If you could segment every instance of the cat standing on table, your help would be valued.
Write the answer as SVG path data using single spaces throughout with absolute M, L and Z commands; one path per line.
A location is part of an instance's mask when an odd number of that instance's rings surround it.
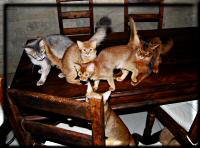
M 32 63 L 41 67 L 41 69 L 37 72 L 41 74 L 40 80 L 38 81 L 37 82 L 37 86 L 43 85 L 50 71 L 52 63 L 51 63 L 46 54 L 44 48 L 40 48 L 42 47 L 42 40 L 45 40 L 50 47 L 52 51 L 52 55 L 53 54 L 60 59 L 62 58 L 64 53 L 67 48 L 73 44 L 73 42 L 69 37 L 62 35 L 49 35 L 47 36 L 42 38 L 38 38 L 29 42 L 25 45 L 25 50 Z M 62 77 L 62 73 L 61 73 L 57 76 Z
M 109 90 L 114 91 L 115 87 L 113 73 L 114 69 L 118 69 L 122 70 L 122 74 L 121 76 L 116 78 L 117 81 L 123 81 L 126 77 L 128 75 L 129 71 L 132 72 L 131 79 L 133 82 L 137 82 L 136 78 L 138 74 L 138 70 L 136 66 L 135 61 L 138 60 L 139 56 L 138 55 L 140 51 L 140 41 L 137 32 L 135 24 L 133 19 L 130 16 L 129 20 L 130 24 L 130 31 L 131 29 L 130 38 L 128 44 L 126 45 L 113 46 L 108 48 L 103 49 L 95 60 L 86 64 L 81 64 L 79 68 L 79 74 L 78 72 L 81 81 L 88 81 L 89 78 L 93 80 L 94 80 L 94 90 L 98 90 L 99 81 L 102 80 L 107 80 L 107 81 L 110 86 Z
M 111 22 L 109 18 L 103 17 L 97 23 L 97 32 L 92 36 L 90 40 L 84 42 L 78 41 L 77 40 L 77 44 L 72 41 L 69 37 L 62 35 L 51 35 L 41 38 L 39 38 L 30 42 L 25 46 L 25 50 L 31 61 L 34 65 L 38 65 L 42 68 L 37 72 L 41 74 L 41 79 L 37 82 L 37 86 L 43 85 L 50 71 L 51 65 L 55 65 L 62 70 L 61 62 L 64 54 L 66 55 L 65 56 L 65 61 L 67 61 L 68 57 L 73 61 L 75 60 L 76 62 L 79 61 L 74 59 L 80 58 L 78 54 L 76 53 L 81 54 L 81 58 L 81 62 L 85 63 L 92 60 L 96 57 L 96 46 L 98 46 L 104 39 L 106 35 L 107 29 L 110 26 Z M 65 74 L 61 73 L 58 75 L 60 78 L 67 76 L 66 78 L 68 82 L 72 83 L 76 82 L 72 80 L 75 76 L 74 67 L 71 65 L 67 66 L 65 63 Z M 79 45 L 80 50 L 74 50 L 73 52 L 73 48 L 78 48 Z M 69 48 L 69 51 L 65 54 L 65 53 Z M 72 72 L 68 72 L 72 70 Z M 70 64 L 72 63 L 67 63 Z

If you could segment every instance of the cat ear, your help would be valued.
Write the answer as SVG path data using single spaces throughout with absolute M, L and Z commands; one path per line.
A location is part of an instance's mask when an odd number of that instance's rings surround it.
M 152 45 L 154 46 L 150 47 L 152 51 L 153 50 L 156 49 L 159 45 L 160 47 L 160 44 L 155 44 L 157 45 Z
M 80 50 L 84 48 L 83 42 L 82 42 L 78 40 L 77 39 L 77 44 Z
M 111 91 L 106 91 L 106 92 L 102 94 L 103 96 L 103 100 L 105 104 L 109 98 L 109 97 L 111 93 Z
M 89 81 L 87 84 L 87 93 L 89 93 L 93 92 L 93 89 Z
M 43 40 L 42 39 L 39 43 L 40 48 L 44 46 L 45 46 L 45 41 Z
M 24 48 L 27 53 L 29 53 L 33 50 L 31 48 Z
M 94 63 L 90 63 L 87 68 L 88 71 L 90 72 L 94 72 L 95 68 L 95 67 Z
M 91 47 L 92 49 L 96 49 L 96 44 L 97 44 L 95 40 L 91 42 Z

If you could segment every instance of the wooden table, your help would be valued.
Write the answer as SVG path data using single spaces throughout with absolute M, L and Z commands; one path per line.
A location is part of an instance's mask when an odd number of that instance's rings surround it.
M 198 28 L 187 28 L 167 29 L 157 30 L 139 31 L 139 35 L 140 35 L 142 39 L 146 40 L 156 36 L 163 37 L 165 36 L 170 37 L 174 40 L 174 47 L 167 55 L 163 56 L 162 60 L 162 64 L 160 66 L 160 70 L 158 74 L 152 74 L 147 78 L 143 80 L 140 84 L 134 87 L 130 83 L 130 75 L 122 82 L 115 82 L 116 86 L 116 90 L 111 94 L 110 104 L 113 109 L 120 113 L 123 110 L 131 111 L 139 109 L 143 109 L 146 110 L 153 105 L 159 105 L 193 100 L 197 99 L 198 95 L 198 51 L 199 42 L 198 35 Z M 37 87 L 36 84 L 41 75 L 37 73 L 39 67 L 34 67 L 25 53 L 24 52 L 21 58 L 15 75 L 11 86 L 8 91 L 11 91 L 15 89 L 19 89 L 24 91 L 28 91 L 35 92 L 57 96 L 61 97 L 74 98 L 72 99 L 80 98 L 84 98 L 85 96 L 87 86 L 85 85 L 77 86 L 79 85 L 73 85 L 66 82 L 65 79 L 61 79 L 57 76 L 60 71 L 54 67 L 52 68 L 48 77 L 44 85 Z M 105 47 L 120 44 L 124 44 L 128 42 L 129 36 L 127 33 L 114 33 L 109 35 L 107 39 L 102 44 L 98 49 L 98 51 Z M 106 81 L 101 81 L 99 85 L 99 92 L 105 92 L 109 87 Z M 77 36 L 71 38 L 75 40 L 78 39 L 86 40 L 89 36 L 83 36 L 81 37 Z M 19 98 L 16 102 L 21 100 Z
M 142 39 L 146 39 L 157 36 L 165 36 L 172 37 L 174 41 L 174 47 L 167 55 L 163 57 L 162 63 L 160 66 L 160 70 L 158 74 L 152 74 L 138 85 L 134 87 L 130 83 L 130 75 L 122 82 L 115 82 L 116 86 L 116 90 L 112 94 L 111 104 L 113 109 L 117 109 L 132 108 L 146 106 L 156 104 L 165 104 L 183 101 L 194 100 L 197 96 L 198 72 L 198 53 L 197 55 L 199 41 L 198 36 L 198 32 L 197 28 L 182 28 L 178 29 L 165 29 L 158 31 L 138 31 Z M 64 79 L 60 79 L 57 75 L 61 71 L 53 67 L 44 85 L 42 86 L 36 86 L 36 81 L 40 78 L 40 74 L 37 73 L 39 67 L 33 67 L 29 59 L 24 52 L 20 61 L 13 81 L 10 89 L 19 89 L 49 94 L 63 97 L 84 98 L 86 91 L 86 86 L 84 85 L 80 86 L 67 83 Z M 107 40 L 103 44 L 103 46 L 109 46 L 117 44 L 125 44 L 128 40 L 128 34 L 124 33 L 116 33 L 110 35 Z M 108 86 L 107 82 L 101 80 L 99 87 L 99 91 L 102 92 L 108 90 Z

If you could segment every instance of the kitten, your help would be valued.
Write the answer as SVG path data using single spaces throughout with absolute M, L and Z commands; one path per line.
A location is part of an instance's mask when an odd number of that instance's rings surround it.
M 122 45 L 110 47 L 102 50 L 94 61 L 90 62 L 86 64 L 82 64 L 78 67 L 77 68 L 79 72 L 78 73 L 81 81 L 87 81 L 89 78 L 95 81 L 94 84 L 94 89 L 96 90 L 98 89 L 99 81 L 102 80 L 107 80 L 107 81 L 110 86 L 109 90 L 113 91 L 115 90 L 115 86 L 114 82 L 113 73 L 114 69 L 121 69 L 123 74 L 119 77 L 116 77 L 117 81 L 123 81 L 130 71 L 132 72 L 131 80 L 134 82 L 137 82 L 138 69 L 136 67 L 135 61 L 139 58 L 137 55 L 139 51 L 140 53 L 140 42 L 136 29 L 134 21 L 130 16 L 129 20 L 130 24 L 130 31 L 131 29 L 130 37 L 129 41 L 127 45 Z
M 107 92 L 101 94 L 94 92 L 91 86 L 90 82 L 88 82 L 88 84 L 86 96 L 86 100 L 88 103 L 88 99 L 94 98 L 99 99 L 103 99 L 104 105 L 104 118 L 105 132 L 105 136 L 107 137 L 105 142 L 106 146 L 136 146 L 136 141 L 135 141 L 130 133 L 130 132 L 124 123 L 120 118 L 112 109 L 109 105 L 108 102 L 109 97 L 111 93 L 111 91 L 107 91 Z
M 50 47 L 48 45 L 45 40 L 43 40 L 42 45 L 48 57 L 51 62 L 59 67 L 63 73 L 68 83 L 76 84 L 81 85 L 80 80 L 76 79 L 77 75 L 77 64 L 90 62 L 96 58 L 96 47 L 105 39 L 107 30 L 109 27 L 111 23 L 110 19 L 106 17 L 104 17 L 99 20 L 99 24 L 100 28 L 98 28 L 95 34 L 87 41 L 81 42 L 82 41 L 77 41 L 77 44 L 75 43 L 72 44 L 65 52 L 62 59 L 57 58 L 52 52 Z
M 48 58 L 45 52 L 45 50 L 46 49 L 42 48 L 42 40 L 45 40 L 51 49 L 52 53 L 58 58 L 60 59 L 62 58 L 65 51 L 69 46 L 73 44 L 73 41 L 66 36 L 62 35 L 49 35 L 47 36 L 42 38 L 38 38 L 32 41 L 27 43 L 25 46 L 25 50 L 32 63 L 41 67 L 41 69 L 37 72 L 41 74 L 41 76 L 39 80 L 36 85 L 39 86 L 44 84 L 49 73 L 51 68 L 51 64 L 52 64 Z M 63 74 L 61 73 L 57 76 L 62 77 L 63 77 Z
M 144 79 L 151 74 L 151 72 L 157 73 L 159 72 L 159 68 L 158 68 L 161 62 L 161 55 L 165 54 L 170 51 L 173 46 L 173 40 L 171 39 L 167 39 L 164 43 L 159 37 L 155 37 L 151 39 L 146 47 L 145 48 L 144 43 L 145 42 L 141 41 L 141 49 L 138 55 L 140 58 L 139 57 L 137 61 L 136 59 L 136 66 L 138 70 L 138 75 L 137 79 L 138 81 L 134 83 L 135 82 L 130 82 L 133 83 L 131 84 L 135 86 L 138 84 Z

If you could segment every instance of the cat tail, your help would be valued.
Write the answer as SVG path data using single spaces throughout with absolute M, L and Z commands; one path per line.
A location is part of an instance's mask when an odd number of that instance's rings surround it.
M 95 34 L 91 37 L 90 41 L 96 41 L 96 45 L 98 46 L 105 38 L 107 34 L 108 31 L 112 29 L 110 28 L 112 23 L 110 18 L 105 16 L 101 18 L 96 24 L 96 29 L 94 30 L 96 30 Z
M 138 37 L 136 26 L 134 21 L 132 17 L 129 17 L 129 21 L 130 31 L 130 36 L 129 43 L 128 43 L 133 49 L 138 46 L 140 45 L 139 35 Z
M 162 43 L 161 54 L 165 54 L 171 50 L 174 44 L 173 40 L 170 38 L 164 41 L 162 41 Z M 163 44 L 163 42 L 164 42 L 164 43 Z
M 47 43 L 46 40 L 43 39 L 43 41 L 42 39 L 40 43 L 43 48 L 44 48 L 48 58 L 51 62 L 52 64 L 58 66 L 60 69 L 62 67 L 62 63 L 61 59 L 60 59 L 54 55 L 51 49 Z

